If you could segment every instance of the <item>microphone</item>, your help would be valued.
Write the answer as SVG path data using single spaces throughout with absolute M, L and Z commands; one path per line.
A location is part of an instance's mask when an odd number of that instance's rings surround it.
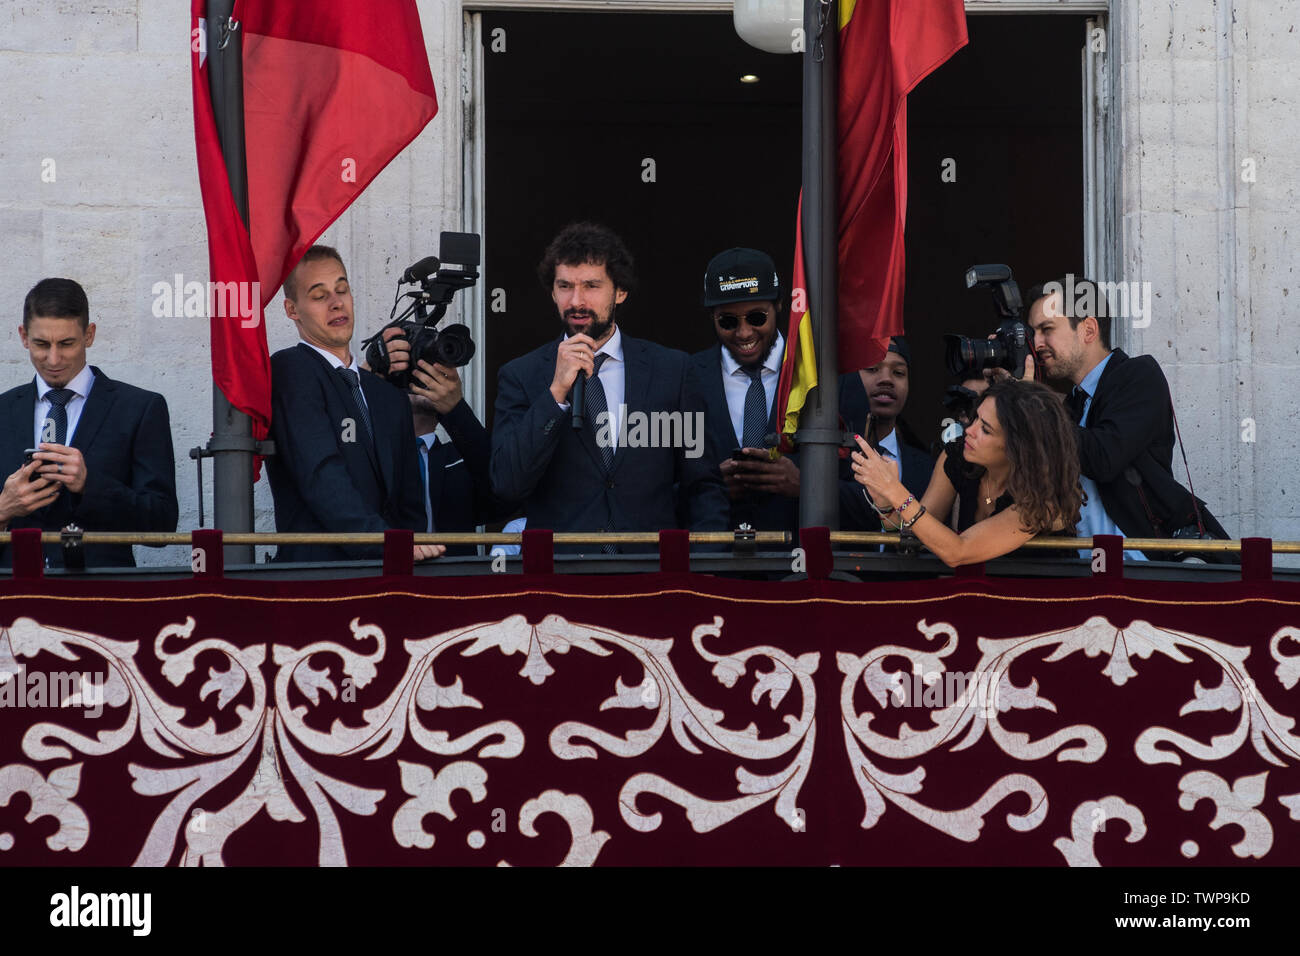
M 574 430 L 581 430 L 585 428 L 585 395 L 587 376 L 586 372 L 580 372 L 575 381 L 573 387 L 572 416 L 572 422 Z
M 440 269 L 440 260 L 434 256 L 429 256 L 420 260 L 406 269 L 401 278 L 401 282 L 406 283 L 421 282 Z

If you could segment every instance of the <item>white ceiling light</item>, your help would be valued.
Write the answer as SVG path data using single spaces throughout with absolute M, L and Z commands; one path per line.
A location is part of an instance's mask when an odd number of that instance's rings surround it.
M 757 84 L 760 80 L 759 76 L 755 74 L 745 74 L 740 77 L 740 82 L 743 84 Z
M 748 44 L 769 53 L 795 53 L 797 33 L 803 28 L 803 0 L 734 0 L 733 19 L 737 33 Z

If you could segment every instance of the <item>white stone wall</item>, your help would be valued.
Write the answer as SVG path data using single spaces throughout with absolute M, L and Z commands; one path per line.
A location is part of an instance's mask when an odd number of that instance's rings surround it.
M 34 372 L 17 334 L 24 294 L 41 277 L 64 274 L 85 285 L 98 334 L 89 359 L 111 376 L 165 395 L 172 419 L 182 530 L 198 526 L 197 481 L 189 450 L 207 442 L 212 424 L 208 321 L 195 318 L 156 319 L 152 314 L 152 286 L 159 281 L 208 281 L 206 235 L 194 150 L 189 44 L 189 4 L 181 0 L 105 0 L 93 4 L 7 0 L 0 10 L 0 264 L 0 391 L 30 379 Z M 416 259 L 436 251 L 439 231 L 461 229 L 461 14 L 459 2 L 420 0 L 421 21 L 441 110 L 417 140 L 390 165 L 321 240 L 340 248 L 355 286 L 358 330 L 370 331 L 388 318 L 397 274 Z M 271 351 L 297 341 L 279 297 L 266 310 Z M 256 486 L 257 530 L 274 530 L 270 490 L 264 477 Z M 182 549 L 136 549 L 141 563 L 182 563 Z M 211 527 L 211 460 L 205 463 L 205 514 Z M 41 180 L 46 160 L 54 160 L 54 183 Z
M 1112 73 L 1118 110 L 1122 280 L 1151 282 L 1156 304 L 1150 327 L 1119 332 L 1121 346 L 1159 357 L 1171 381 L 1197 489 L 1234 533 L 1300 540 L 1300 442 L 1295 424 L 1300 415 L 1300 289 L 1295 271 L 1300 89 L 1300 7 L 1287 0 L 1112 0 L 1111 12 Z M 188 5 L 182 0 L 102 0 L 94 4 L 10 0 L 0 10 L 0 232 L 0 387 L 9 388 L 32 375 L 17 334 L 24 292 L 43 275 L 69 275 L 85 284 L 100 333 L 91 358 L 111 375 L 164 394 L 172 410 L 182 529 L 197 525 L 198 505 L 190 448 L 205 443 L 211 428 L 211 381 L 205 320 L 153 318 L 151 288 L 156 281 L 208 278 L 205 233 L 194 158 L 188 44 Z M 462 228 L 462 17 L 460 0 L 420 0 L 421 17 L 441 108 L 433 122 L 323 238 L 342 249 L 355 285 L 359 329 L 373 329 L 389 312 L 396 272 L 435 248 L 439 230 Z M 271 350 L 292 344 L 294 332 L 278 300 L 267 310 Z M 258 529 L 274 528 L 266 481 L 257 485 Z M 144 552 L 145 562 L 177 562 L 180 552 Z M 1254 420 L 1255 442 L 1242 441 L 1243 419 Z M 55 163 L 55 182 L 41 181 L 46 159 Z M 1254 160 L 1255 182 L 1241 180 L 1246 159 Z
M 1300 540 L 1300 442 L 1295 425 L 1300 407 L 1300 277 L 1296 271 L 1300 157 L 1300 7 L 1288 0 L 1114 0 L 1112 36 L 1116 37 L 1121 145 L 1120 188 L 1124 279 L 1152 282 L 1156 305 L 1150 326 L 1121 338 L 1126 350 L 1155 354 L 1169 375 L 1196 488 L 1234 534 Z

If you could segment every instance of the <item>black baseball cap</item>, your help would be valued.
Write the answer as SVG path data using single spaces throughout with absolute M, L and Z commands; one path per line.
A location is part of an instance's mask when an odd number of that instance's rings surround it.
M 903 336 L 893 336 L 886 351 L 897 353 L 910 367 L 911 361 L 911 354 L 909 345 Z
M 742 301 L 776 301 L 782 297 L 779 279 L 772 258 L 761 251 L 745 248 L 732 248 L 715 256 L 708 264 L 704 279 L 703 306 L 710 307 Z

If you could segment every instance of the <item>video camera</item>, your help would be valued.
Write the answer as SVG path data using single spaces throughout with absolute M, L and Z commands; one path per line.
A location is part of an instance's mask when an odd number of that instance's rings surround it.
M 1025 360 L 1032 350 L 1032 335 L 1022 320 L 1023 306 L 1020 291 L 1009 267 L 1001 264 L 974 265 L 965 272 L 967 288 L 984 287 L 992 289 L 995 307 L 1002 321 L 991 339 L 975 339 L 953 334 L 945 335 L 947 367 L 951 374 L 962 379 L 979 376 L 987 369 L 1002 368 L 1018 379 L 1023 377 Z
M 411 371 L 420 360 L 452 367 L 467 365 L 476 351 L 467 326 L 457 323 L 440 330 L 435 327 L 445 316 L 448 306 L 457 291 L 471 287 L 479 278 L 478 268 L 481 255 L 481 238 L 478 234 L 443 232 L 440 237 L 440 257 L 428 256 L 408 268 L 398 280 L 398 290 L 389 322 L 374 335 L 364 341 L 366 361 L 373 372 L 384 377 L 398 388 L 408 389 L 412 380 Z M 410 343 L 410 368 L 393 374 L 383 331 L 394 327 L 400 328 Z M 403 314 L 392 319 L 403 296 L 413 301 Z M 419 283 L 419 290 L 401 294 L 401 284 Z

